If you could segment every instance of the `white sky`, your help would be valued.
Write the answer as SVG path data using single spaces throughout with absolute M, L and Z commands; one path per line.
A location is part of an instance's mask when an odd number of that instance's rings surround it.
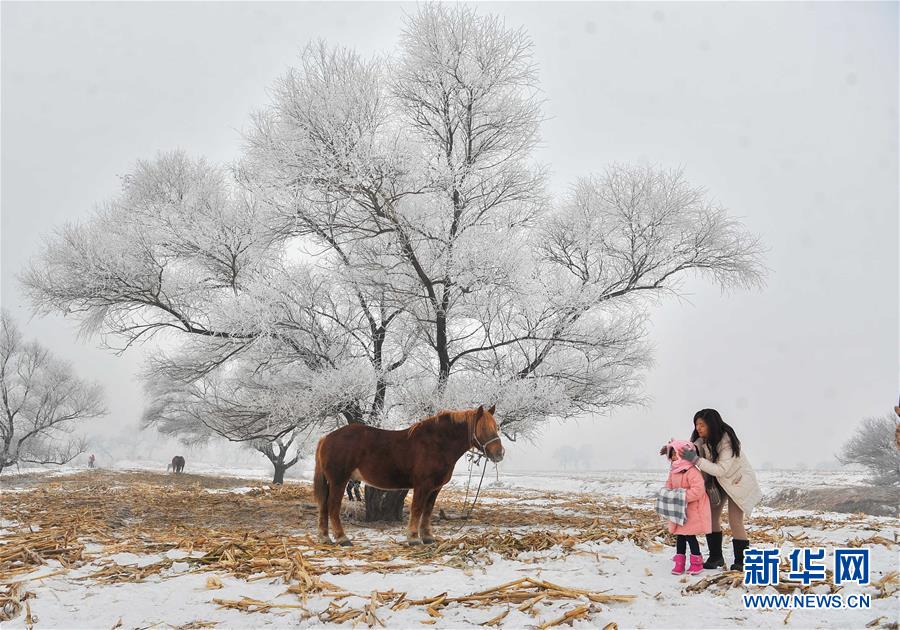
M 650 405 L 548 428 L 539 445 L 508 445 L 509 467 L 553 467 L 552 452 L 562 444 L 592 444 L 596 467 L 654 466 L 657 446 L 671 436 L 687 437 L 695 410 L 715 406 L 736 429 L 753 463 L 789 467 L 828 461 L 861 418 L 889 412 L 898 394 L 898 3 L 481 4 L 531 33 L 548 103 L 539 160 L 552 166 L 555 190 L 613 161 L 647 161 L 668 167 L 684 166 L 688 180 L 704 187 L 765 240 L 771 273 L 764 291 L 724 295 L 704 283 L 689 283 L 687 300 L 663 302 L 654 312 L 652 333 L 656 364 L 645 380 Z M 87 216 L 94 204 L 117 193 L 119 176 L 137 160 L 177 147 L 219 162 L 236 158 L 249 112 L 267 102 L 266 88 L 295 61 L 303 44 L 321 38 L 369 53 L 389 51 L 396 45 L 403 11 L 415 6 L 391 4 L 95 3 L 3 3 L 2 10 L 2 302 L 26 330 L 107 387 L 112 415 L 96 424 L 98 433 L 128 435 L 136 429 L 143 402 L 137 379 L 141 351 L 119 357 L 75 336 L 75 324 L 55 317 L 33 319 L 14 277 L 53 227 Z

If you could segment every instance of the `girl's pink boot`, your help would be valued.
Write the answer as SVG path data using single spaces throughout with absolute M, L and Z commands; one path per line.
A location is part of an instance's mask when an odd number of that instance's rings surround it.
M 690 555 L 690 564 L 688 570 L 688 574 L 698 574 L 704 570 L 703 559 L 701 555 Z
M 671 572 L 672 574 L 679 575 L 683 574 L 685 570 L 686 557 L 685 554 L 676 554 L 673 558 L 675 564 Z

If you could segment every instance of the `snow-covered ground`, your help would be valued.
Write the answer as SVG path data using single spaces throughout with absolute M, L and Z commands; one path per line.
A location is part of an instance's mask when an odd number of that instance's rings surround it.
M 534 489 L 549 492 L 568 492 L 651 499 L 665 480 L 665 472 L 641 470 L 612 470 L 610 471 L 568 472 L 508 472 L 502 474 L 502 483 L 505 487 Z M 766 496 L 774 494 L 783 489 L 800 487 L 804 488 L 865 485 L 866 473 L 861 471 L 764 471 L 756 473 Z M 467 476 L 458 471 L 453 482 L 465 484 Z M 489 483 L 494 473 L 489 469 L 484 482 Z
M 518 487 L 555 492 L 607 493 L 618 496 L 651 497 L 660 483 L 660 476 L 665 479 L 664 467 L 657 470 L 551 471 L 506 471 L 501 468 L 500 477 L 509 487 Z M 777 470 L 756 472 L 761 485 L 768 495 L 786 488 L 800 487 L 860 486 L 865 484 L 867 473 L 862 470 L 843 469 L 838 471 L 808 470 Z M 248 479 L 271 480 L 272 467 L 263 459 L 256 465 L 239 466 L 188 459 L 186 472 L 207 475 L 215 475 Z M 167 461 L 126 459 L 98 467 L 114 470 L 164 471 Z M 0 472 L 0 479 L 20 473 L 38 472 L 48 476 L 60 476 L 85 471 L 86 467 L 82 463 L 48 469 L 24 467 L 20 470 L 8 468 Z M 286 472 L 286 479 L 312 480 L 312 462 L 304 460 Z M 453 484 L 465 484 L 468 480 L 467 460 L 463 458 L 456 466 Z M 495 478 L 496 471 L 490 463 L 483 482 L 489 485 Z M 477 484 L 480 469 L 476 468 L 473 473 L 473 482 Z
M 423 624 L 446 628 L 476 627 L 504 614 L 499 627 L 533 628 L 558 619 L 581 606 L 591 607 L 571 624 L 576 628 L 602 628 L 613 621 L 621 628 L 714 628 L 735 627 L 862 628 L 876 620 L 875 626 L 896 623 L 900 609 L 898 594 L 873 600 L 871 610 L 746 610 L 742 604 L 743 587 L 686 591 L 714 571 L 693 578 L 670 575 L 672 548 L 643 549 L 629 540 L 593 541 L 523 552 L 512 559 L 487 550 L 475 551 L 466 566 L 450 565 L 441 556 L 408 565 L 408 569 L 379 573 L 353 569 L 358 563 L 351 557 L 335 556 L 332 570 L 318 577 L 351 594 L 338 600 L 318 593 L 298 598 L 281 579 L 241 579 L 228 575 L 199 572 L 183 558 L 202 552 L 178 549 L 144 555 L 118 552 L 105 555 L 99 545 L 90 547 L 99 556 L 84 565 L 69 569 L 52 560 L 24 579 L 21 589 L 35 594 L 27 602 L 36 628 L 140 628 L 214 625 L 218 628 L 283 627 L 299 625 L 325 625 L 318 616 L 330 606 L 361 609 L 373 603 L 373 591 L 406 593 L 406 599 L 427 599 L 446 592 L 450 598 L 474 593 L 526 577 L 595 593 L 636 596 L 631 603 L 593 603 L 586 598 L 571 600 L 547 598 L 528 612 L 506 604 L 475 608 L 455 602 L 438 608 L 432 616 L 422 604 L 394 610 L 387 604 L 373 607 L 378 620 L 391 628 L 412 628 Z M 585 473 L 504 473 L 497 482 L 493 470 L 487 472 L 479 510 L 513 501 L 523 514 L 577 513 L 580 498 L 594 510 L 597 504 L 587 499 L 599 497 L 623 505 L 646 504 L 665 477 L 662 472 L 616 471 Z M 782 558 L 792 546 L 791 536 L 806 535 L 801 544 L 846 545 L 850 540 L 877 537 L 895 541 L 897 519 L 816 513 L 812 525 L 787 524 L 779 529 L 784 535 Z M 766 495 L 787 487 L 859 484 L 863 476 L 848 472 L 785 471 L 759 473 Z M 171 559 L 170 567 L 139 582 L 105 584 L 84 578 L 111 563 L 142 566 Z M 347 528 L 357 548 L 392 548 L 402 537 L 402 529 L 371 529 L 350 524 Z M 898 545 L 871 544 L 872 582 L 898 570 Z M 250 613 L 222 607 L 212 600 L 241 600 L 242 597 L 285 607 Z M 752 537 L 755 522 L 770 528 L 778 517 L 806 517 L 812 513 L 761 508 L 749 525 Z M 438 521 L 434 530 L 439 539 L 488 530 L 476 520 L 458 528 Z M 217 469 L 209 473 L 265 481 L 267 476 L 254 471 Z M 237 501 L 252 488 L 235 478 L 234 487 L 212 491 L 233 493 Z M 3 481 L 4 501 L 15 501 L 16 484 L 10 479 Z M 26 627 L 25 607 L 4 628 Z M 461 469 L 450 484 L 463 491 L 469 475 Z M 842 591 L 878 594 L 879 588 L 852 586 Z M 526 535 L 532 528 L 525 526 L 492 533 Z M 222 588 L 209 588 L 209 577 L 216 577 Z M 5 529 L 18 525 L 4 519 L 0 523 Z M 131 462 L 128 467 L 141 469 L 140 462 Z M 813 592 L 827 591 L 825 583 Z M 34 486 L 17 488 L 27 493 Z

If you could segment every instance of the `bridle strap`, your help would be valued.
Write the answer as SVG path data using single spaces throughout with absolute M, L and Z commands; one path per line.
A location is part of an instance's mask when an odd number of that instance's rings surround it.
M 481 452 L 486 454 L 486 447 L 495 441 L 500 441 L 501 439 L 499 435 L 496 436 L 488 440 L 483 444 L 478 440 L 477 435 L 477 423 L 480 418 L 476 417 L 473 423 L 472 440 Z
M 494 437 L 482 444 L 478 441 L 477 437 L 473 433 L 473 439 L 475 443 L 483 453 L 485 450 L 486 446 L 492 443 L 501 439 L 499 435 Z

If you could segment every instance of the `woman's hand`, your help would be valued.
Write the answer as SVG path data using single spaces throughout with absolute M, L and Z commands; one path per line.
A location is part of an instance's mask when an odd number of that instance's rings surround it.
M 688 462 L 695 463 L 698 458 L 698 454 L 692 449 L 683 449 L 680 454 L 680 457 Z

